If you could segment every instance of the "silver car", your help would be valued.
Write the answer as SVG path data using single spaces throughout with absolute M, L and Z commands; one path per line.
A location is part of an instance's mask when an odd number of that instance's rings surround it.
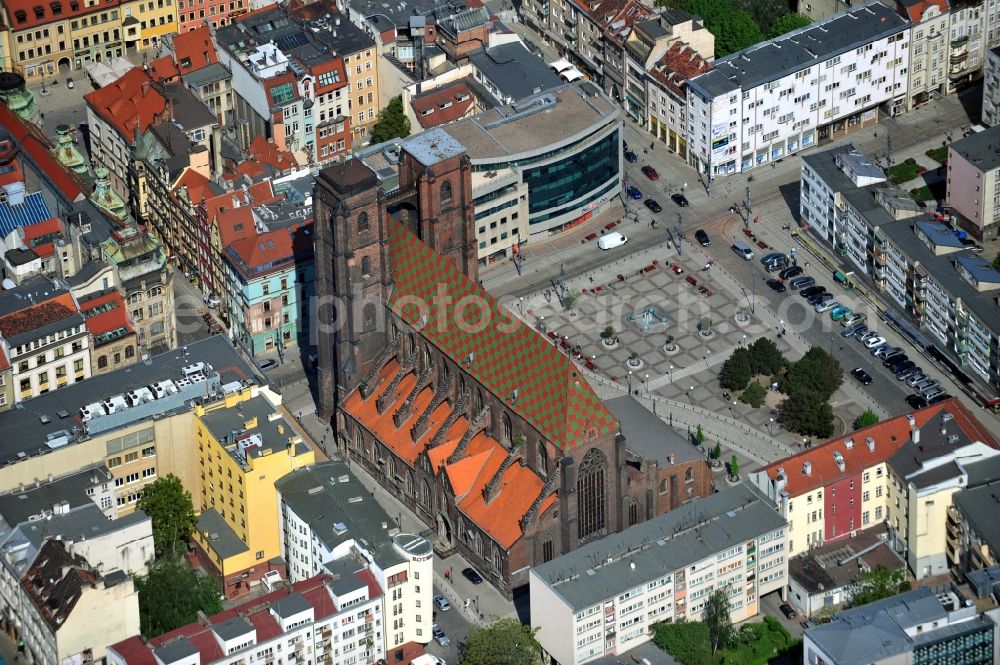
M 939 385 L 939 381 L 929 378 L 925 378 L 925 379 L 915 384 L 913 387 L 916 392 L 921 393 L 925 392 L 931 388 L 935 387 Z
M 924 373 L 920 372 L 912 375 L 906 379 L 906 384 L 911 387 L 915 387 L 917 383 L 929 379 Z

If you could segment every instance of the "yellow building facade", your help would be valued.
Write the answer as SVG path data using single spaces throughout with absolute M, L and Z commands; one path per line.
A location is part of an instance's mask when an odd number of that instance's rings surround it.
M 277 563 L 281 555 L 280 512 L 274 483 L 289 472 L 315 463 L 315 455 L 276 404 L 256 386 L 251 386 L 208 407 L 196 406 L 194 414 L 200 493 L 194 497 L 200 506 L 199 526 L 194 538 L 202 564 L 214 572 L 228 597 L 240 596 L 270 570 L 279 570 L 285 576 L 282 564 Z

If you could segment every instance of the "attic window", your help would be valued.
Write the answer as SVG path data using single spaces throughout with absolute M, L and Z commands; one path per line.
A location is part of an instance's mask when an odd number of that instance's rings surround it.
M 425 109 L 421 112 L 421 116 L 426 116 L 432 114 L 435 110 L 432 106 L 431 108 Z
M 464 93 L 460 93 L 456 95 L 456 100 L 459 102 L 463 102 L 469 99 L 469 95 Z
M 26 12 L 22 10 L 17 10 L 15 13 L 15 18 L 18 23 L 22 23 L 26 22 L 27 16 Z
M 441 109 L 446 109 L 452 106 L 452 102 L 449 100 L 444 102 L 439 105 Z
M 191 67 L 191 59 L 188 57 L 186 57 L 181 60 L 181 66 L 185 68 Z
M 50 7 L 53 15 L 57 16 L 62 14 L 62 6 L 61 2 L 55 1 L 50 3 Z
M 45 15 L 45 11 L 43 6 L 33 6 L 33 10 L 37 19 L 42 19 Z

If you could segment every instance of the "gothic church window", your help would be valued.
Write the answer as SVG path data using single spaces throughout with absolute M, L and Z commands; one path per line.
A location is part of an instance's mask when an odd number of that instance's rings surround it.
M 578 536 L 581 540 L 602 532 L 606 527 L 605 482 L 607 463 L 605 456 L 596 448 L 588 452 L 581 463 L 577 482 L 578 512 Z

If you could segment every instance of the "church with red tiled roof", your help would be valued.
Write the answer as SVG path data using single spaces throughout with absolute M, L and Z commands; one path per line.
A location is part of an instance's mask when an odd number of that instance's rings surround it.
M 586 543 L 650 518 L 656 513 L 657 464 L 627 452 L 618 420 L 592 390 L 573 360 L 503 306 L 478 284 L 470 160 L 459 145 L 402 146 L 399 190 L 386 196 L 370 168 L 355 160 L 328 167 L 317 178 L 314 196 L 315 256 L 318 311 L 318 376 L 321 416 L 333 419 L 337 451 L 353 458 L 435 531 L 439 549 L 460 552 L 507 597 L 527 582 L 527 569 Z

